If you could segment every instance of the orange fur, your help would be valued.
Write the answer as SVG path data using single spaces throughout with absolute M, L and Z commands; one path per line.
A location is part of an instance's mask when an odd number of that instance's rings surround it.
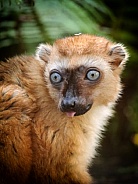
M 14 57 L 5 62 L 0 62 L 0 165 L 2 166 L 0 170 L 0 183 L 30 183 L 77 184 L 90 184 L 92 180 L 88 172 L 88 167 L 95 154 L 101 134 L 107 121 L 112 115 L 112 110 L 118 98 L 121 91 L 120 75 L 128 56 L 124 47 L 119 44 L 115 44 L 104 38 L 88 35 L 81 35 L 58 40 L 52 46 L 43 44 L 39 46 L 35 57 L 27 56 Z M 87 68 L 98 68 L 101 74 L 99 81 L 92 85 L 81 77 L 78 86 L 80 96 L 84 98 L 87 96 L 89 100 L 93 101 L 92 108 L 86 113 L 79 116 L 67 117 L 66 113 L 61 112 L 59 107 L 62 96 L 58 89 L 54 88 L 49 79 L 49 72 L 54 69 L 61 71 L 65 69 L 72 69 L 83 66 Z M 81 70 L 84 71 L 83 67 Z

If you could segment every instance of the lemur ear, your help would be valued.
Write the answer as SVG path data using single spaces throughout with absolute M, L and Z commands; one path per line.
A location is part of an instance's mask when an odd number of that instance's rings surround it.
M 116 69 L 118 67 L 124 68 L 123 67 L 125 64 L 127 60 L 129 55 L 128 55 L 127 51 L 123 45 L 121 44 L 116 44 L 112 46 L 109 52 L 109 56 L 111 56 L 111 60 L 110 63 L 112 67 L 112 69 Z
M 52 46 L 48 44 L 41 44 L 37 47 L 36 54 L 36 58 L 41 61 L 43 60 L 43 61 L 47 62 L 49 59 L 50 53 L 51 55 Z

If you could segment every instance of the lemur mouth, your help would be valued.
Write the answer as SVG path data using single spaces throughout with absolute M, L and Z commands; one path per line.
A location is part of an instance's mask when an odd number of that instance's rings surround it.
M 79 105 L 73 108 L 74 107 L 70 108 L 72 107 L 69 108 L 65 108 L 65 107 L 61 105 L 61 111 L 65 113 L 67 113 L 65 114 L 69 117 L 79 116 L 84 114 L 90 110 L 92 106 L 92 104 L 89 104 L 85 107 L 81 105 Z

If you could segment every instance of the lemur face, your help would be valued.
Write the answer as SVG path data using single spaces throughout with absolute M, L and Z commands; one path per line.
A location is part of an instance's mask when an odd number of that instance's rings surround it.
M 113 44 L 107 40 L 100 37 L 95 37 L 87 35 L 81 35 L 79 36 L 71 37 L 59 40 L 56 41 L 53 47 L 48 45 L 41 44 L 38 50 L 37 54 L 37 58 L 46 62 L 45 67 L 44 77 L 49 90 L 49 94 L 56 103 L 58 108 L 69 117 L 77 116 L 82 115 L 88 112 L 94 104 L 101 105 L 106 105 L 111 102 L 115 102 L 121 89 L 120 80 L 119 76 L 121 71 L 123 67 L 122 63 L 127 57 L 126 53 L 123 47 L 119 44 Z
M 88 68 L 82 65 L 82 66 L 70 69 L 68 68 L 64 69 L 66 68 L 55 69 L 51 70 L 49 74 L 49 78 L 53 88 L 54 88 L 58 91 L 59 95 L 59 100 L 60 98 L 58 105 L 61 111 L 66 113 L 69 116 L 76 116 L 81 115 L 87 112 L 91 108 L 93 103 L 93 98 L 92 100 L 91 96 L 88 91 L 99 83 L 101 78 L 101 73 L 96 67 Z M 88 90 L 86 94 L 85 90 Z

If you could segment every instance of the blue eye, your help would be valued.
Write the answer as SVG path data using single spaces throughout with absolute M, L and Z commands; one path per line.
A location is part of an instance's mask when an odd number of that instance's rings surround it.
M 86 75 L 86 78 L 91 81 L 95 81 L 99 79 L 100 75 L 100 72 L 95 69 L 92 69 L 88 71 Z
M 57 84 L 61 82 L 62 80 L 62 76 L 57 72 L 52 72 L 50 75 L 50 79 L 52 83 Z

